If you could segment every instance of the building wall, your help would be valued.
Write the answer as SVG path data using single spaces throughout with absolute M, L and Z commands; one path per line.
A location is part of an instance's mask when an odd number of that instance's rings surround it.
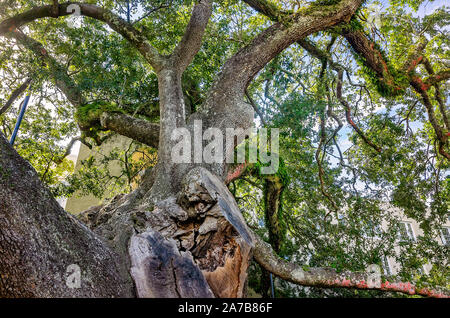
M 420 227 L 418 222 L 413 219 L 406 217 L 403 212 L 399 209 L 390 207 L 389 209 L 396 215 L 400 218 L 402 222 L 410 223 L 413 231 L 414 239 L 417 240 L 417 237 L 423 235 L 423 231 Z M 397 273 L 400 267 L 400 265 L 395 262 L 395 260 L 388 258 L 388 262 L 391 270 L 393 274 Z M 436 237 L 436 241 L 440 244 L 445 245 L 450 243 L 444 241 L 442 235 L 438 236 L 440 237 Z M 432 264 L 425 264 L 423 270 L 425 274 L 428 274 L 432 267 Z M 450 228 L 450 221 L 448 217 L 443 227 Z M 398 252 L 398 247 L 397 250 Z

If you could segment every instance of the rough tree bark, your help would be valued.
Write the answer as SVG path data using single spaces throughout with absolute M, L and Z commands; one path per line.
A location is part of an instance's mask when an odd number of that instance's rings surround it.
M 211 0 L 199 0 L 194 7 L 185 34 L 171 55 L 163 56 L 151 45 L 146 37 L 129 23 L 109 11 L 94 5 L 79 3 L 81 15 L 103 21 L 126 39 L 142 54 L 158 76 L 160 104 L 160 126 L 140 121 L 124 114 L 104 112 L 98 119 L 103 127 L 117 132 L 158 148 L 158 163 L 144 178 L 141 186 L 130 194 L 117 197 L 107 205 L 88 210 L 80 216 L 89 229 L 63 211 L 38 179 L 36 172 L 9 146 L 4 138 L 0 138 L 0 296 L 75 297 L 245 297 L 248 265 L 252 254 L 265 269 L 295 283 L 312 286 L 348 287 L 342 276 L 328 271 L 324 280 L 323 269 L 306 273 L 293 265 L 287 265 L 276 258 L 268 247 L 248 229 L 235 201 L 225 184 L 242 173 L 243 167 L 229 172 L 225 161 L 215 164 L 194 163 L 184 164 L 171 162 L 171 151 L 176 141 L 171 139 L 174 128 L 186 127 L 193 134 L 195 120 L 202 120 L 204 128 L 250 128 L 253 122 L 253 109 L 243 101 L 245 90 L 252 78 L 274 57 L 290 45 L 316 32 L 348 21 L 361 4 L 363 0 L 343 0 L 333 5 L 312 5 L 273 24 L 227 61 L 208 94 L 205 102 L 197 113 L 186 116 L 180 77 L 201 46 L 201 40 L 212 11 Z M 48 17 L 55 18 L 68 15 L 67 8 L 71 3 L 55 4 L 37 7 L 0 23 L 0 35 L 14 37 L 43 60 L 55 74 L 53 80 L 75 107 L 82 107 L 85 102 L 83 95 L 58 63 L 41 45 L 16 29 L 37 19 Z M 80 289 L 69 289 L 62 278 L 69 264 L 78 264 L 82 271 L 82 284 Z M 364 287 L 353 283 L 353 287 Z
M 39 179 L 35 170 L 11 147 L 6 139 L 0 135 L 0 283 L 0 297 L 130 297 L 134 295 L 133 285 L 126 268 L 124 260 L 81 223 L 62 209 Z M 82 274 L 81 288 L 69 288 L 66 284 L 67 275 L 66 270 L 72 264 L 79 265 Z

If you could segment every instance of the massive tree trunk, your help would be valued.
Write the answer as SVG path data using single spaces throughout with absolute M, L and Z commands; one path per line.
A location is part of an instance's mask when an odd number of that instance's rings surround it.
M 115 252 L 85 226 L 63 210 L 40 180 L 35 170 L 12 148 L 4 137 L 0 136 L 0 297 L 134 297 L 133 285 L 122 257 Z M 77 288 L 77 282 L 71 281 L 71 275 L 75 275 L 76 265 L 81 271 L 81 285 Z
M 86 211 L 82 216 L 93 232 L 62 209 L 39 179 L 33 168 L 17 154 L 4 137 L 0 137 L 0 244 L 0 296 L 17 297 L 128 297 L 136 295 L 142 297 L 244 297 L 247 271 L 253 239 L 232 195 L 221 180 L 203 168 L 195 168 L 185 175 L 178 193 L 154 204 L 136 192 L 126 196 L 117 198 L 104 208 Z M 81 270 L 81 285 L 72 289 L 68 283 L 70 268 L 76 264 Z M 131 276 L 136 286 L 135 292 Z

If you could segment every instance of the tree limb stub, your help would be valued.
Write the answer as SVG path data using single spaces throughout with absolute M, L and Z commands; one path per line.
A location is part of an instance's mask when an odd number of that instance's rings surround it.
M 138 297 L 167 298 L 210 298 L 214 296 L 207 282 L 199 268 L 195 264 L 191 253 L 187 252 L 179 252 L 175 240 L 171 239 L 165 239 L 162 235 L 150 229 L 145 232 L 132 237 L 130 243 L 130 253 L 132 265 L 131 269 L 131 273 L 136 283 L 136 288 Z

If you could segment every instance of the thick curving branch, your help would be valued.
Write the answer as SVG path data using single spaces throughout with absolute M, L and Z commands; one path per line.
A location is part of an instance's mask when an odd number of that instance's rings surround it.
M 265 242 L 258 236 L 253 234 L 254 245 L 253 254 L 255 260 L 264 268 L 275 275 L 283 279 L 298 285 L 315 287 L 330 288 L 351 288 L 371 290 L 377 290 L 393 292 L 398 292 L 410 295 L 419 295 L 427 297 L 447 298 L 450 297 L 450 292 L 446 290 L 440 290 L 424 288 L 420 288 L 410 283 L 382 281 L 381 277 L 378 283 L 372 281 L 372 277 L 365 273 L 344 272 L 338 273 L 333 268 L 308 268 L 306 271 L 302 266 L 287 261 L 277 256 L 269 244 Z
M 282 21 L 277 22 L 258 35 L 252 42 L 240 50 L 225 63 L 220 75 L 211 89 L 211 98 L 217 101 L 222 95 L 226 98 L 232 95 L 242 97 L 246 88 L 255 75 L 269 62 L 277 55 L 292 44 L 304 38 L 309 35 L 336 25 L 342 22 L 348 22 L 354 13 L 363 2 L 359 0 L 343 0 L 336 4 L 327 6 L 312 4 L 304 8 L 293 14 L 283 17 Z M 221 108 L 220 103 L 210 101 L 210 107 Z
M 63 93 L 72 105 L 77 108 L 82 106 L 87 103 L 77 84 L 69 77 L 64 67 L 53 57 L 46 50 L 41 43 L 17 30 L 8 34 L 33 52 L 41 59 L 43 63 L 49 66 L 55 84 Z M 104 111 L 95 122 L 101 124 L 102 129 L 110 130 L 150 146 L 157 148 L 159 137 L 159 125 L 142 119 L 135 118 L 125 114 Z M 91 127 L 83 127 L 79 126 L 84 130 L 87 130 Z
M 265 0 L 243 0 L 243 1 L 258 12 L 268 17 L 272 20 L 278 22 L 284 17 L 290 14 L 292 14 L 292 12 L 283 11 L 280 9 L 273 3 L 269 1 Z
M 160 125 L 146 120 L 133 117 L 122 113 L 114 112 L 104 112 L 100 117 L 101 126 L 105 129 L 111 130 L 122 135 L 152 147 L 158 148 L 159 141 Z
M 113 251 L 94 233 L 62 209 L 42 182 L 34 169 L 12 147 L 0 133 L 0 297 L 134 297 L 133 286 L 127 270 L 124 266 L 127 261 Z M 78 288 L 71 288 L 67 285 L 69 274 L 73 274 L 77 267 L 80 271 Z
M 292 13 L 288 12 L 282 11 L 269 1 L 265 0 L 242 0 L 247 4 L 255 10 L 260 13 L 264 15 L 274 22 L 279 22 L 283 19 Z M 320 49 L 311 41 L 305 38 L 297 41 L 298 44 L 312 55 L 322 61 L 326 60 L 329 67 L 336 71 L 344 70 L 349 71 L 341 65 L 335 62 L 329 52 Z
M 58 4 L 58 9 L 56 13 L 55 4 L 36 7 L 25 12 L 5 20 L 0 23 L 0 35 L 4 36 L 18 28 L 26 24 L 42 18 L 56 18 L 71 15 L 72 13 L 68 6 L 75 5 L 79 7 L 81 15 L 93 18 L 102 21 L 109 25 L 112 29 L 120 34 L 139 50 L 139 51 L 154 69 L 158 72 L 162 67 L 164 59 L 158 52 L 149 42 L 147 38 L 130 24 L 117 15 L 110 11 L 92 4 L 81 3 L 77 2 L 66 2 L 68 3 Z
M 374 42 L 370 40 L 362 30 L 356 30 L 349 28 L 343 28 L 343 35 L 357 55 L 362 56 L 364 65 L 374 71 L 377 80 L 384 90 L 390 91 L 390 94 L 395 95 L 404 91 L 406 87 L 395 81 L 394 75 L 392 73 L 387 61 L 384 59 L 383 54 Z
M 269 1 L 263 0 L 242 0 L 247 4 L 255 10 L 260 13 L 264 15 L 274 22 L 279 22 L 288 15 L 292 12 L 286 12 L 281 10 Z M 344 70 L 344 67 L 333 61 L 331 55 L 327 52 L 320 49 L 311 41 L 307 39 L 301 39 L 296 42 L 301 46 L 313 56 L 317 58 L 322 61 L 326 60 L 329 66 L 333 69 L 337 71 Z
M 174 60 L 174 62 L 181 74 L 191 62 L 199 50 L 201 46 L 204 33 L 212 12 L 212 7 L 211 0 L 199 0 L 197 4 L 195 5 L 189 22 L 184 33 L 183 37 L 170 57 Z
M 70 78 L 65 69 L 55 58 L 51 56 L 41 43 L 25 34 L 19 30 L 16 29 L 6 35 L 13 38 L 21 44 L 33 52 L 36 56 L 42 60 L 42 64 L 46 65 L 50 68 L 54 83 L 63 93 L 72 105 L 78 107 L 86 103 L 86 101 L 75 82 Z

